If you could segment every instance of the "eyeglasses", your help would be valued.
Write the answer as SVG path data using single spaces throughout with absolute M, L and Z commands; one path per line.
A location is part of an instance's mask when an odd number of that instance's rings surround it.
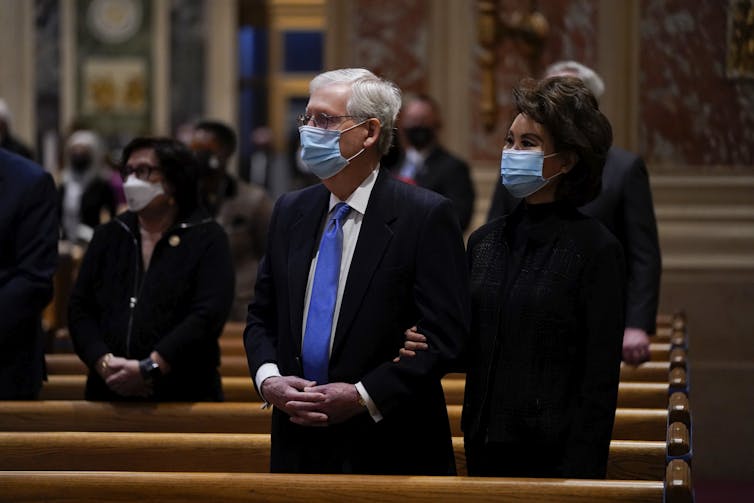
M 311 124 L 315 127 L 324 129 L 328 129 L 332 126 L 335 127 L 341 123 L 347 118 L 354 118 L 360 116 L 347 115 L 333 116 L 323 113 L 319 113 L 315 114 L 302 114 L 297 119 L 297 123 L 299 127 Z
M 139 164 L 135 166 L 129 165 L 124 166 L 121 170 L 121 176 L 124 181 L 132 174 L 135 174 L 136 178 L 143 180 L 148 180 L 153 173 L 158 173 L 162 172 L 160 167 L 148 164 Z

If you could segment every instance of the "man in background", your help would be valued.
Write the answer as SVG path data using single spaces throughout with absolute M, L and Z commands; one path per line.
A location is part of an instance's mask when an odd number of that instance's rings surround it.
M 200 192 L 203 203 L 228 234 L 236 277 L 236 292 L 229 319 L 233 321 L 245 321 L 248 305 L 252 301 L 258 263 L 264 252 L 270 215 L 272 210 L 272 202 L 265 190 L 257 185 L 244 182 L 228 172 L 228 164 L 236 149 L 237 141 L 235 132 L 228 126 L 220 122 L 204 120 L 196 124 L 190 142 L 190 146 L 197 156 L 200 164 Z
M 626 326 L 624 331 L 622 355 L 624 362 L 637 365 L 649 359 L 650 334 L 655 332 L 658 306 L 661 269 L 661 257 L 656 223 L 648 175 L 645 164 L 641 158 L 632 153 L 614 146 L 609 150 L 603 173 L 601 193 L 596 199 L 582 207 L 581 211 L 600 220 L 619 240 L 623 245 L 627 268 Z M 545 77 L 568 75 L 581 79 L 599 100 L 604 91 L 603 80 L 591 69 L 575 61 L 563 61 L 551 65 L 545 72 Z M 510 195 L 500 182 L 493 197 L 488 219 L 508 214 L 519 200 Z
M 468 165 L 461 159 L 448 152 L 439 142 L 439 133 L 442 127 L 441 112 L 438 103 L 429 96 L 420 94 L 407 99 L 401 111 L 398 124 L 399 137 L 403 152 L 394 165 L 387 166 L 398 178 L 436 192 L 452 200 L 462 231 L 467 229 L 473 213 L 475 195 Z

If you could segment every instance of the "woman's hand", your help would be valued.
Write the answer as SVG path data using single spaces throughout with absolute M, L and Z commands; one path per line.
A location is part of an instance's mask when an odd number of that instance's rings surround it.
M 111 357 L 108 362 L 108 366 L 110 370 L 110 374 L 105 381 L 108 387 L 117 393 L 123 396 L 133 396 L 148 397 L 152 392 L 152 387 L 146 383 L 139 368 L 139 361 L 134 359 L 127 359 L 119 357 Z
M 405 357 L 410 358 L 415 356 L 417 351 L 423 351 L 428 349 L 427 341 L 426 337 L 417 331 L 417 326 L 413 326 L 404 332 L 406 339 L 404 342 L 404 347 L 399 350 L 399 357 L 394 358 L 393 362 L 398 363 L 401 357 Z

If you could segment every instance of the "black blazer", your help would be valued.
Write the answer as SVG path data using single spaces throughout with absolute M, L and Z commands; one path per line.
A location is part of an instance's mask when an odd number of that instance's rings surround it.
M 330 358 L 329 382 L 362 383 L 385 419 L 376 424 L 366 412 L 341 425 L 322 428 L 302 428 L 291 423 L 286 414 L 276 409 L 273 413 L 271 470 L 293 472 L 326 470 L 359 473 L 432 474 L 454 473 L 451 435 L 440 379 L 461 351 L 468 332 L 469 318 L 468 276 L 461 233 L 450 202 L 435 193 L 397 181 L 382 170 L 378 176 L 369 200 L 349 271 Z M 266 254 L 260 263 L 254 300 L 250 305 L 244 339 L 252 378 L 263 363 L 276 362 L 283 375 L 302 375 L 300 360 L 306 284 L 312 259 L 318 247 L 317 237 L 327 211 L 330 192 L 321 184 L 281 196 L 272 214 Z M 396 364 L 391 362 L 404 342 L 404 330 L 416 323 L 429 340 L 429 350 Z M 305 460 L 305 449 L 327 435 L 327 452 Z M 324 457 L 328 458 L 329 468 L 325 468 Z
M 52 278 L 57 265 L 58 217 L 56 209 L 57 198 L 52 177 L 37 164 L 0 148 L 0 399 L 34 398 L 40 389 L 44 373 L 44 338 L 41 326 L 41 312 L 52 297 Z
M 581 208 L 582 212 L 598 219 L 616 236 L 623 246 L 627 269 L 626 327 L 642 328 L 650 334 L 655 332 L 662 264 L 656 222 L 647 170 L 644 161 L 635 154 L 613 146 L 609 151 L 602 177 L 602 191 L 596 199 Z M 500 182 L 495 191 L 487 220 L 510 213 L 519 200 L 511 196 Z

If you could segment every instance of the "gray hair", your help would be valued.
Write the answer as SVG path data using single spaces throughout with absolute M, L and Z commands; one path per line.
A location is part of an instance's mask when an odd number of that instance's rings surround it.
M 335 84 L 347 84 L 351 86 L 351 94 L 346 107 L 346 113 L 355 117 L 370 118 L 376 118 L 380 121 L 381 129 L 378 147 L 382 154 L 388 153 L 392 142 L 396 118 L 401 107 L 401 91 L 394 83 L 380 78 L 368 70 L 360 68 L 350 68 L 329 71 L 316 76 L 310 83 L 309 89 L 311 93 L 320 88 Z
M 545 71 L 545 77 L 562 76 L 564 75 L 578 77 L 594 95 L 598 99 L 601 97 L 605 89 L 604 83 L 601 77 L 592 69 L 578 62 L 569 60 L 570 61 L 561 61 L 551 64 Z

